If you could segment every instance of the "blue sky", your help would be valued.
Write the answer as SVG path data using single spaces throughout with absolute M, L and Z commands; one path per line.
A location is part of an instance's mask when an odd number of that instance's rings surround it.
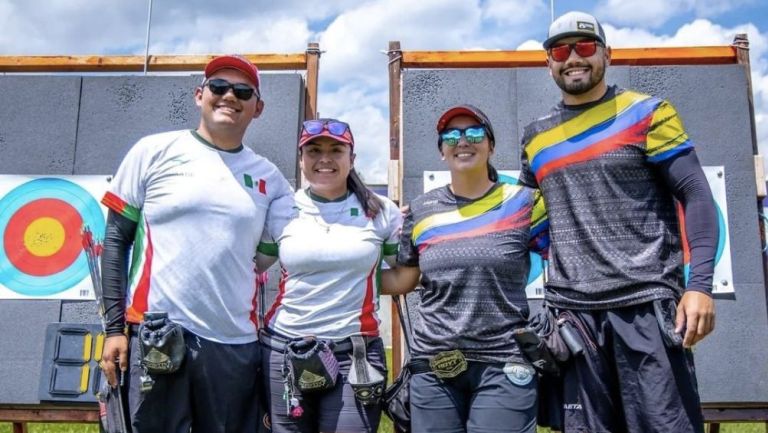
M 150 54 L 273 53 L 303 52 L 310 41 L 320 42 L 321 51 L 319 110 L 322 116 L 340 117 L 351 123 L 357 140 L 357 166 L 369 182 L 385 182 L 388 153 L 388 83 L 386 55 L 380 54 L 390 40 L 400 40 L 404 50 L 539 49 L 550 21 L 550 0 L 337 0 L 315 1 L 287 0 L 234 0 L 224 3 L 201 0 L 154 0 Z M 759 145 L 768 156 L 768 7 L 763 0 L 553 0 L 555 15 L 576 9 L 595 14 L 605 27 L 609 44 L 615 47 L 729 45 L 736 33 L 747 33 L 751 44 L 752 77 Z M 74 55 L 143 54 L 149 0 L 0 0 L 0 55 Z

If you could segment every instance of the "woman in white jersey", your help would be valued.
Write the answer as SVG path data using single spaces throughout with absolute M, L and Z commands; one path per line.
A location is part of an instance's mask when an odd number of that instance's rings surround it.
M 261 330 L 260 340 L 265 348 L 263 367 L 270 405 L 273 432 L 376 432 L 382 414 L 378 401 L 385 384 L 386 372 L 384 349 L 379 334 L 378 302 L 380 269 L 383 259 L 394 265 L 402 219 L 399 209 L 391 201 L 372 192 L 362 182 L 354 169 L 354 139 L 348 124 L 334 119 L 304 121 L 299 142 L 300 166 L 309 186 L 296 192 L 297 217 L 286 224 L 277 240 L 264 240 L 260 246 L 259 267 L 264 270 L 265 256 L 279 258 L 281 273 L 277 298 L 265 317 L 265 329 Z

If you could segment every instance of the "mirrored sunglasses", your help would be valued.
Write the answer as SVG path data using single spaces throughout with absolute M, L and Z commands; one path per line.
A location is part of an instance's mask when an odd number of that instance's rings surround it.
M 237 83 L 233 84 L 224 79 L 217 78 L 206 81 L 204 84 L 214 95 L 223 96 L 231 89 L 235 97 L 238 99 L 246 101 L 252 98 L 254 94 L 259 98 L 258 90 L 244 83 Z
M 347 123 L 335 120 L 328 120 L 318 119 L 316 120 L 308 120 L 303 122 L 303 131 L 311 135 L 319 134 L 325 129 L 335 136 L 342 137 L 349 130 L 351 135 L 350 127 Z
M 583 58 L 590 57 L 596 53 L 598 45 L 600 45 L 597 41 L 592 40 L 590 41 L 581 41 L 570 44 L 563 44 L 554 46 L 549 49 L 549 55 L 554 61 L 563 62 L 569 58 L 572 51 L 575 51 L 577 55 Z
M 450 128 L 443 130 L 440 134 L 440 143 L 445 144 L 452 147 L 458 145 L 462 136 L 464 136 L 467 142 L 471 144 L 476 144 L 482 142 L 486 135 L 486 129 L 481 125 L 474 125 L 462 129 L 458 128 Z

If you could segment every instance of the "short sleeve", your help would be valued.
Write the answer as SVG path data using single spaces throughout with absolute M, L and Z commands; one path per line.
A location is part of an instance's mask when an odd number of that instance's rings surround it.
M 412 238 L 414 223 L 413 209 L 410 207 L 403 220 L 403 224 L 400 237 L 399 248 L 397 255 L 397 264 L 408 266 L 419 266 L 419 255 L 418 250 L 413 243 Z
M 527 145 L 530 141 L 530 136 L 526 131 L 521 142 L 520 152 L 521 158 L 519 182 L 521 184 L 533 188 L 538 188 L 538 184 L 535 175 L 531 169 L 529 160 L 526 149 Z
M 295 202 L 295 194 L 289 183 L 279 171 L 276 171 L 277 183 L 278 187 L 273 199 L 270 202 L 265 222 L 265 225 L 257 251 L 265 255 L 273 257 L 277 257 L 279 251 L 277 242 L 282 234 L 282 231 L 291 220 L 297 217 L 298 211 Z
M 133 222 L 138 222 L 145 198 L 146 193 L 148 173 L 152 156 L 148 140 L 144 138 L 135 144 L 129 151 L 121 163 L 115 175 L 111 181 L 110 186 L 101 201 L 107 207 Z
M 383 210 L 385 221 L 384 234 L 384 239 L 382 247 L 383 251 L 383 258 L 390 266 L 394 266 L 396 262 L 399 246 L 403 221 L 403 217 L 399 208 L 390 199 L 382 198 L 385 205 Z
M 693 148 L 693 145 L 684 129 L 682 121 L 679 115 L 673 106 L 666 101 L 662 101 L 653 112 L 652 119 L 647 133 L 645 153 L 649 161 L 653 163 L 657 163 L 668 159 L 685 151 Z

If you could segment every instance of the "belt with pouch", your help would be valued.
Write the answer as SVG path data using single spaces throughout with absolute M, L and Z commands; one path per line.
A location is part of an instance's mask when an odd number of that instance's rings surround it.
M 258 339 L 261 344 L 268 347 L 272 350 L 276 351 L 280 353 L 285 353 L 285 345 L 291 340 L 288 338 L 276 335 L 263 329 L 259 331 Z M 353 344 L 350 338 L 347 338 L 342 340 L 329 342 L 332 351 L 336 354 L 351 353 L 353 350 Z M 379 338 L 378 336 L 363 336 L 367 346 L 368 345 Z
M 286 390 L 285 398 L 287 405 L 288 416 L 299 417 L 303 415 L 302 394 L 310 392 L 323 391 L 334 387 L 339 371 L 338 360 L 348 355 L 351 361 L 347 377 L 348 382 L 355 394 L 356 399 L 364 405 L 378 405 L 383 392 L 386 380 L 382 372 L 370 364 L 367 358 L 367 345 L 380 338 L 357 335 L 338 341 L 329 341 L 319 340 L 312 337 L 290 339 L 282 336 L 278 336 L 263 329 L 259 331 L 259 342 L 264 346 L 284 355 L 282 372 Z

